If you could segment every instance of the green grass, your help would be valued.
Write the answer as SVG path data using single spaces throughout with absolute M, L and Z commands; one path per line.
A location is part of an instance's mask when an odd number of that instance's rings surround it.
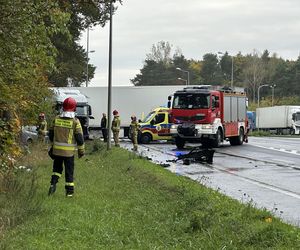
M 261 130 L 257 130 L 255 131 L 251 131 L 249 134 L 249 136 L 254 136 L 258 137 L 271 136 L 272 134 L 270 132 Z
M 47 166 L 43 165 L 38 169 L 39 183 L 36 200 L 44 199 L 39 212 L 31 216 L 24 222 L 7 231 L 0 243 L 0 249 L 269 249 L 300 249 L 300 229 L 284 224 L 267 212 L 254 209 L 251 204 L 243 205 L 214 191 L 184 177 L 177 176 L 164 169 L 120 148 L 114 148 L 107 152 L 102 144 L 96 143 L 92 148 L 94 152 L 82 159 L 76 160 L 75 177 L 75 195 L 72 199 L 64 197 L 64 180 L 60 181 L 57 191 L 53 197 L 47 197 L 52 164 L 49 160 Z M 272 217 L 271 223 L 265 222 L 267 217 Z

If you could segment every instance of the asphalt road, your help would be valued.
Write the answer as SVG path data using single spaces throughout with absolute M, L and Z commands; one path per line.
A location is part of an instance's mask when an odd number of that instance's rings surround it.
M 138 153 L 151 159 L 155 163 L 160 164 L 178 175 L 183 175 L 195 180 L 207 186 L 217 190 L 244 203 L 251 203 L 260 208 L 265 208 L 273 212 L 275 216 L 279 217 L 286 222 L 300 226 L 300 138 L 250 137 L 249 143 L 241 146 L 230 146 L 229 143 L 224 143 L 220 148 L 216 149 L 213 164 L 193 163 L 189 165 L 185 165 L 181 162 L 173 163 L 168 161 L 175 159 L 178 153 L 184 154 L 190 151 L 188 150 L 178 151 L 175 145 L 163 142 L 140 145 Z M 131 149 L 132 145 L 130 142 L 125 140 L 122 144 L 123 148 Z

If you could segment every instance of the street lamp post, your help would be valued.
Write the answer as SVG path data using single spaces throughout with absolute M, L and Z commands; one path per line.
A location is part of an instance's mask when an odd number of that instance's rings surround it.
M 87 52 L 86 50 L 87 57 L 86 72 L 86 87 L 88 87 L 88 78 L 89 80 L 88 73 L 88 64 L 89 58 L 88 60 L 89 52 L 89 27 L 87 27 Z
M 272 106 L 274 106 L 274 90 L 276 86 L 276 84 L 274 84 L 270 86 L 272 89 Z
M 89 75 L 89 69 L 88 65 L 89 61 L 89 53 L 91 53 L 95 52 L 95 50 L 89 51 L 89 26 L 87 29 L 87 46 L 86 57 L 87 55 L 86 64 L 86 87 L 88 87 Z
M 86 87 L 88 87 L 89 77 L 89 67 L 88 69 L 89 61 L 89 57 L 87 57 L 87 63 L 86 74 L 87 74 L 86 79 Z M 87 52 L 87 56 L 90 54 L 88 53 L 94 53 L 95 51 L 96 50 L 92 50 Z
M 260 106 L 260 89 L 264 87 L 271 87 L 267 84 L 265 84 L 258 87 L 258 109 Z M 259 132 L 259 109 L 256 111 L 258 111 L 257 116 L 257 128 Z
M 177 79 L 181 81 L 185 81 L 187 87 L 188 84 L 188 81 L 186 79 L 178 78 Z
M 258 88 L 258 109 L 260 105 L 260 89 L 264 87 L 270 87 L 270 85 L 266 84 L 262 85 L 261 84 Z
M 183 70 L 181 68 L 177 67 L 176 70 L 186 73 L 187 73 L 187 84 L 185 85 L 190 85 L 190 82 L 189 71 Z

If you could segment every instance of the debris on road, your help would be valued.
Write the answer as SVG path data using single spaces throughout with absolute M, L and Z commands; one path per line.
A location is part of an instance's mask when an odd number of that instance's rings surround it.
M 193 162 L 199 162 L 197 163 L 207 162 L 208 164 L 212 164 L 213 162 L 213 156 L 215 152 L 216 151 L 210 148 L 203 148 L 199 146 L 198 147 L 191 148 L 193 149 L 188 153 L 186 154 L 181 154 L 176 155 L 177 159 L 173 160 L 169 160 L 169 162 L 177 162 L 178 160 L 182 160 L 184 165 L 188 165 L 192 163 Z

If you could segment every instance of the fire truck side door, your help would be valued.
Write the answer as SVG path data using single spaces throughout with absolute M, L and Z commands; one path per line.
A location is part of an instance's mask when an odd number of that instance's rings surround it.
M 220 102 L 219 96 L 213 95 L 212 96 L 212 101 L 211 106 L 212 104 L 212 109 L 214 116 L 214 118 L 219 118 L 220 116 L 220 105 L 219 100 Z

